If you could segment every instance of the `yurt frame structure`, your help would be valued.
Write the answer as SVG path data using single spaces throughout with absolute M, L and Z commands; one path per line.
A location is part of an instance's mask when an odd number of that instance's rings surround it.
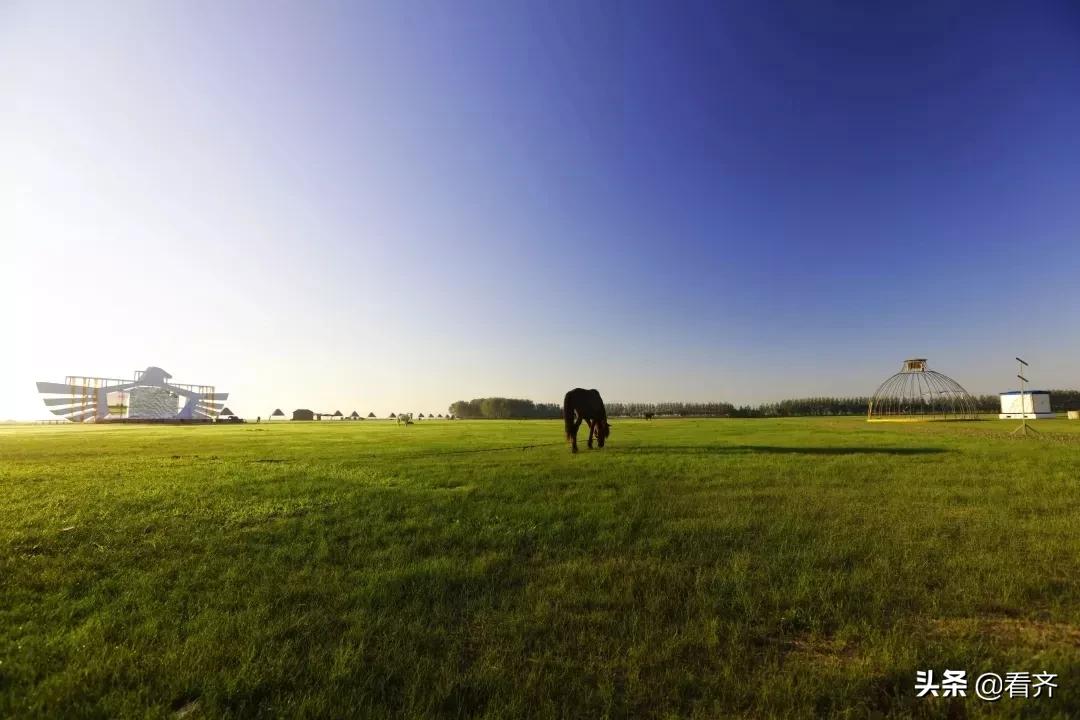
M 951 420 L 977 420 L 977 408 L 975 400 L 958 382 L 943 374 L 929 369 L 926 358 L 910 358 L 904 361 L 901 371 L 886 379 L 877 389 L 868 404 L 867 421 L 872 422 L 911 422 Z

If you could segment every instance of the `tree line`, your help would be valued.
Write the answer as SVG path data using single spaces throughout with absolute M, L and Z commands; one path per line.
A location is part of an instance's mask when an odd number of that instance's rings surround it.
M 699 403 L 681 402 L 651 403 L 610 403 L 606 406 L 610 416 L 641 417 L 648 415 L 659 417 L 667 416 L 684 417 L 733 417 L 737 418 L 758 417 L 831 416 L 866 414 L 869 397 L 824 397 L 791 399 L 770 403 L 737 406 L 726 402 L 703 402 Z
M 650 403 L 616 402 L 606 403 L 609 417 L 721 417 L 746 418 L 865 415 L 870 401 L 869 395 L 848 397 L 817 397 L 790 399 L 769 403 L 736 406 L 726 402 L 672 402 Z M 561 404 L 555 403 L 536 403 L 530 400 L 498 397 L 490 397 L 452 403 L 448 411 L 452 416 L 468 419 L 556 419 L 562 416 Z M 1080 408 L 1080 390 L 1051 390 L 1051 409 L 1056 412 Z M 976 410 L 981 413 L 996 413 L 1000 411 L 1000 400 L 997 394 L 974 395 Z
M 1052 411 L 1057 412 L 1063 412 L 1067 410 L 1080 410 L 1080 390 L 1050 390 L 1050 402 Z
M 561 405 L 554 403 L 536 403 L 531 400 L 499 397 L 489 397 L 455 402 L 450 405 L 449 412 L 454 417 L 468 419 L 548 419 L 561 417 Z

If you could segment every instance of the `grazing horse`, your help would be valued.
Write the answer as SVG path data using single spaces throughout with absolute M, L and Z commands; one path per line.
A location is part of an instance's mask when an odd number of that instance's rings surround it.
M 610 434 L 610 426 L 607 420 L 606 410 L 600 394 L 594 389 L 587 390 L 579 388 L 575 388 L 565 394 L 563 409 L 563 416 L 567 441 L 571 443 L 572 452 L 577 453 L 577 431 L 583 419 L 589 426 L 588 448 L 592 449 L 594 436 L 600 448 L 604 447 L 606 439 Z

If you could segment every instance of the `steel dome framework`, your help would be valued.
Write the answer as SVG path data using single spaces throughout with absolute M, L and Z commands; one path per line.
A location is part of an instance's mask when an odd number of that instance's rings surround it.
M 902 370 L 884 381 L 873 395 L 868 407 L 868 421 L 972 420 L 977 418 L 976 402 L 968 392 L 957 382 L 944 374 L 928 369 L 926 358 L 913 358 L 904 361 Z

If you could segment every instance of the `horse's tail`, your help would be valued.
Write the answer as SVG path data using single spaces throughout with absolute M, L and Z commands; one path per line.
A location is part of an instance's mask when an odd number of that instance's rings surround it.
M 571 438 L 573 432 L 574 418 L 574 410 L 571 398 L 572 398 L 572 392 L 568 392 L 564 397 L 563 412 L 564 426 L 567 439 Z

